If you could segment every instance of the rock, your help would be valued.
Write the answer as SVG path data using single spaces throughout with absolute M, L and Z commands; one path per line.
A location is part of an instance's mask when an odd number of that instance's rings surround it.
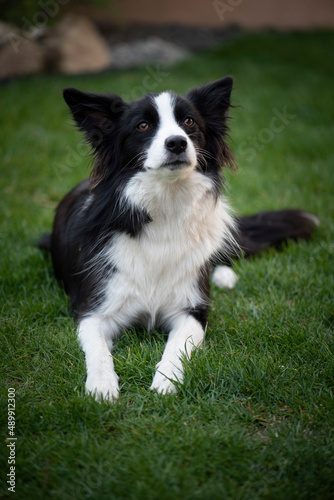
M 0 22 L 0 79 L 4 79 L 19 76 L 23 76 L 43 72 L 44 68 L 45 54 L 44 50 L 34 39 L 26 37 L 21 34 L 20 30 L 13 26 L 2 22 Z
M 112 68 L 121 68 L 136 67 L 148 63 L 158 63 L 164 65 L 172 64 L 187 57 L 189 53 L 188 51 L 174 44 L 161 39 L 157 37 L 151 37 L 145 40 L 134 41 L 130 43 L 126 43 L 116 44 L 112 46 Z
M 18 32 L 17 28 L 10 24 L 2 21 L 0 21 L 0 40 L 1 42 L 5 42 L 5 39 L 7 35 L 14 31 L 17 32 Z
M 110 67 L 111 59 L 110 52 L 108 46 L 91 21 L 87 18 L 69 14 L 63 18 L 57 26 L 48 32 L 44 40 L 45 45 L 48 51 L 48 66 L 50 70 L 69 74 L 76 74 L 100 71 Z

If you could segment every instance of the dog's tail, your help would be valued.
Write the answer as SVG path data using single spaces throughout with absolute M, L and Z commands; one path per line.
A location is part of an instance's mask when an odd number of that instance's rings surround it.
M 49 234 L 43 234 L 37 242 L 37 245 L 40 249 L 45 250 L 50 252 L 51 250 L 51 233 L 47 233 Z
M 315 227 L 319 225 L 319 219 L 314 215 L 302 210 L 290 209 L 284 209 L 284 210 L 261 212 L 254 215 L 238 217 L 238 232 L 234 237 L 242 250 L 245 257 L 249 257 L 257 254 L 271 247 L 279 249 L 289 240 L 309 240 L 314 232 Z

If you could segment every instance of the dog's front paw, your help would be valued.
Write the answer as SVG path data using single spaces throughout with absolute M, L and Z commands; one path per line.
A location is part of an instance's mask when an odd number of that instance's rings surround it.
M 155 376 L 151 386 L 150 389 L 153 391 L 155 391 L 160 394 L 175 394 L 177 391 L 175 386 L 173 382 L 169 379 L 165 377 L 161 376 L 161 380 L 158 380 L 156 376 Z
M 170 370 L 170 367 L 161 365 L 158 364 L 156 372 L 151 385 L 150 389 L 157 392 L 161 394 L 175 394 L 177 391 L 174 382 L 176 379 L 179 383 L 183 381 L 183 376 L 182 371 L 178 369 L 176 374 Z
M 88 375 L 86 382 L 86 393 L 91 395 L 98 401 L 104 400 L 108 400 L 114 402 L 118 399 L 119 393 L 118 377 L 116 373 L 111 372 L 111 373 L 100 375 Z

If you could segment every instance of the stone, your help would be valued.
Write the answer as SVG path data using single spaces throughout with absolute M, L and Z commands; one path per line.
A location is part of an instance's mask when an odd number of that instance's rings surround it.
M 5 79 L 19 76 L 23 76 L 40 73 L 44 70 L 45 53 L 43 48 L 32 38 L 23 35 L 17 27 L 1 22 L 0 23 L 0 79 Z
M 101 71 L 110 67 L 111 57 L 109 47 L 92 22 L 86 17 L 69 14 L 60 21 L 60 23 L 47 34 L 44 39 L 44 44 L 48 51 L 48 69 L 67 74 L 77 74 Z

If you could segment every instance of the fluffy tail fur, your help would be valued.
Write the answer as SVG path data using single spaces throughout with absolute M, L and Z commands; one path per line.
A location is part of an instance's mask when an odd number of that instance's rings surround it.
M 302 210 L 286 209 L 285 210 L 262 212 L 249 216 L 245 216 L 238 218 L 238 233 L 234 236 L 246 258 L 257 254 L 271 247 L 280 249 L 284 243 L 290 240 L 309 240 L 314 231 L 315 227 L 319 225 L 319 221 L 316 216 Z

